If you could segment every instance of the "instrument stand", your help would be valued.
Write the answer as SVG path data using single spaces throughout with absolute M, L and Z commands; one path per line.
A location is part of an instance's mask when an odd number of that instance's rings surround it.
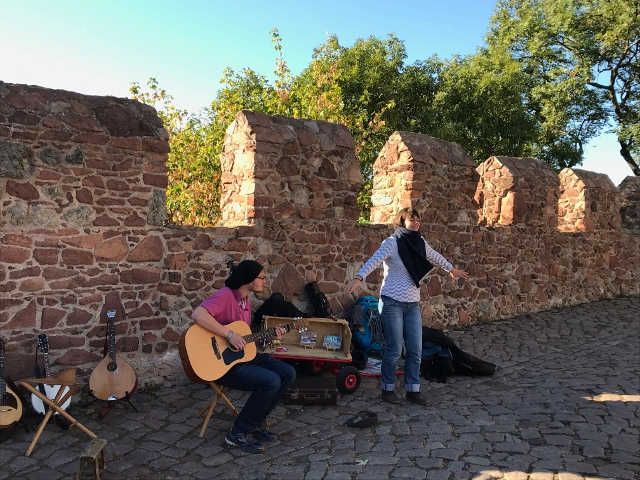
M 106 401 L 107 403 L 100 411 L 98 415 L 98 419 L 104 419 L 109 412 L 114 408 L 117 402 L 125 401 L 131 406 L 136 413 L 138 413 L 137 408 L 133 404 L 130 399 L 130 393 L 126 392 L 125 396 L 121 399 L 107 400 L 102 400 L 94 396 L 94 400 L 84 406 L 86 408 L 93 404 L 97 401 Z M 93 396 L 93 392 L 91 390 L 90 394 Z
M 98 438 L 93 432 L 83 425 L 62 408 L 62 407 L 69 398 L 80 389 L 80 385 L 76 382 L 76 369 L 72 368 L 62 372 L 55 377 L 49 378 L 38 378 L 26 379 L 19 382 L 20 385 L 39 398 L 46 405 L 50 407 L 40 424 L 36 433 L 27 451 L 26 456 L 30 455 L 50 418 L 55 412 L 64 417 L 69 421 L 71 426 L 75 426 L 92 438 Z M 54 385 L 64 387 L 69 387 L 69 389 L 59 388 L 53 400 L 50 399 L 36 388 L 38 384 L 43 384 Z
M 62 430 L 68 430 L 71 424 L 68 420 L 63 417 L 59 415 L 53 414 L 48 420 L 48 424 L 53 424 Z M 28 416 L 34 418 L 38 422 L 42 421 L 46 415 L 38 412 L 31 408 Z M 47 412 L 50 407 L 47 406 Z

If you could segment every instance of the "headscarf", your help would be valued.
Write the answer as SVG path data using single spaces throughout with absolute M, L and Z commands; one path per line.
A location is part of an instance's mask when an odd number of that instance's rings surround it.
M 229 277 L 225 281 L 225 286 L 233 290 L 237 290 L 243 285 L 248 284 L 255 280 L 263 269 L 263 266 L 259 263 L 253 260 L 243 260 L 238 265 L 233 268 Z
M 426 258 L 426 252 L 425 243 L 419 231 L 415 231 L 402 227 L 397 227 L 393 234 L 397 241 L 399 255 L 407 271 L 418 288 L 420 280 L 434 267 Z

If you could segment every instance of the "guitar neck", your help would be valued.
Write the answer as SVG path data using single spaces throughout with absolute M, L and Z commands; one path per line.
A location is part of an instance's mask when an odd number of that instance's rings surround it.
M 0 395 L 3 399 L 6 392 L 6 383 L 4 379 L 4 345 L 1 339 L 0 342 Z
M 46 378 L 50 378 L 51 377 L 51 373 L 49 361 L 48 352 L 43 352 L 44 362 L 45 376 Z
M 242 337 L 247 343 L 260 342 L 261 340 L 269 338 L 276 334 L 276 328 L 272 328 L 264 331 L 253 333 Z M 291 329 L 292 325 L 288 324 L 283 327 L 288 331 Z
M 116 362 L 116 356 L 115 333 L 115 326 L 113 317 L 109 317 L 107 336 L 108 354 L 112 361 L 112 362 Z

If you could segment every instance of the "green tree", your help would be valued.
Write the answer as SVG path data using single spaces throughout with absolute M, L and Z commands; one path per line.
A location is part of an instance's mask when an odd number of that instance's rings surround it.
M 584 144 L 599 133 L 605 125 L 612 125 L 620 146 L 620 153 L 635 175 L 640 176 L 640 148 L 638 141 L 640 134 L 640 0 L 499 0 L 487 37 L 488 50 L 493 51 L 506 51 L 522 65 L 522 69 L 530 78 L 530 87 L 525 93 L 525 102 L 535 115 L 539 127 L 533 154 L 559 167 L 581 163 Z
M 168 155 L 167 224 L 203 226 L 212 225 L 220 215 L 219 201 L 220 189 L 220 175 L 219 154 L 210 134 L 210 119 L 206 116 L 189 115 L 187 111 L 178 109 L 173 104 L 173 97 L 160 87 L 155 78 L 150 78 L 147 83 L 147 89 L 143 90 L 137 82 L 133 82 L 130 87 L 132 98 L 152 106 L 156 109 L 169 134 L 170 151 Z
M 373 37 L 357 40 L 352 47 L 342 47 L 335 35 L 329 36 L 325 43 L 314 50 L 311 64 L 292 82 L 292 98 L 295 103 L 294 114 L 344 124 L 350 131 L 356 143 L 356 153 L 359 157 L 365 183 L 358 197 L 362 217 L 368 217 L 372 184 L 372 168 L 377 155 L 394 128 L 394 122 L 390 121 L 395 110 L 396 99 L 400 86 L 399 80 L 401 76 L 406 54 L 403 42 L 392 34 L 383 40 Z
M 518 63 L 507 57 L 492 55 L 482 49 L 474 55 L 461 58 L 455 57 L 450 61 L 443 63 L 439 69 L 437 90 L 434 95 L 432 110 L 434 121 L 430 135 L 458 143 L 479 163 L 485 160 L 491 155 L 526 156 L 532 155 L 532 144 L 536 130 L 534 119 L 522 100 L 527 87 L 526 78 Z
M 220 157 L 225 132 L 239 110 L 244 109 L 299 118 L 309 118 L 345 124 L 353 135 L 365 182 L 358 198 L 362 217 L 368 218 L 373 163 L 390 134 L 397 130 L 413 131 L 459 143 L 479 163 L 491 155 L 532 156 L 549 162 L 557 168 L 576 165 L 582 160 L 583 145 L 599 132 L 606 120 L 622 112 L 618 136 L 631 153 L 637 146 L 637 78 L 637 65 L 633 62 L 619 62 L 612 85 L 619 89 L 612 101 L 594 79 L 607 69 L 576 54 L 587 48 L 596 33 L 575 33 L 575 45 L 565 50 L 571 29 L 577 17 L 591 10 L 578 0 L 500 0 L 488 36 L 488 45 L 472 55 L 442 60 L 435 55 L 407 66 L 404 44 L 393 33 L 383 40 L 373 37 L 358 40 L 350 47 L 340 46 L 337 36 L 329 36 L 325 42 L 314 50 L 310 64 L 297 76 L 292 76 L 282 53 L 282 40 L 277 29 L 271 30 L 276 56 L 273 84 L 264 76 L 247 67 L 241 71 L 225 70 L 222 85 L 211 105 L 197 116 L 175 109 L 170 98 L 152 78 L 149 83 L 150 92 L 143 93 L 136 83 L 131 88 L 135 97 L 158 108 L 170 134 L 168 209 L 171 223 L 214 224 L 219 219 Z M 606 0 L 596 0 L 598 8 Z

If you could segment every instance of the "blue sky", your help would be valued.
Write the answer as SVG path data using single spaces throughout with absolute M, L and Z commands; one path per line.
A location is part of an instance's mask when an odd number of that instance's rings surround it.
M 145 84 L 149 77 L 155 77 L 162 88 L 174 97 L 174 104 L 193 113 L 208 105 L 215 96 L 226 66 L 238 70 L 248 67 L 272 79 L 276 55 L 269 31 L 277 27 L 282 38 L 283 55 L 293 74 L 297 74 L 310 63 L 313 49 L 323 44 L 328 33 L 337 35 L 342 46 L 351 46 L 356 39 L 372 36 L 383 38 L 393 32 L 404 42 L 408 55 L 407 64 L 436 54 L 442 58 L 473 53 L 482 45 L 495 4 L 493 0 L 194 0 L 0 0 L 0 80 L 9 83 L 23 83 L 99 95 L 129 96 L 130 82 Z M 631 172 L 618 153 L 619 148 L 612 135 L 602 135 L 587 147 L 586 161 L 580 168 L 608 174 L 616 185 Z

